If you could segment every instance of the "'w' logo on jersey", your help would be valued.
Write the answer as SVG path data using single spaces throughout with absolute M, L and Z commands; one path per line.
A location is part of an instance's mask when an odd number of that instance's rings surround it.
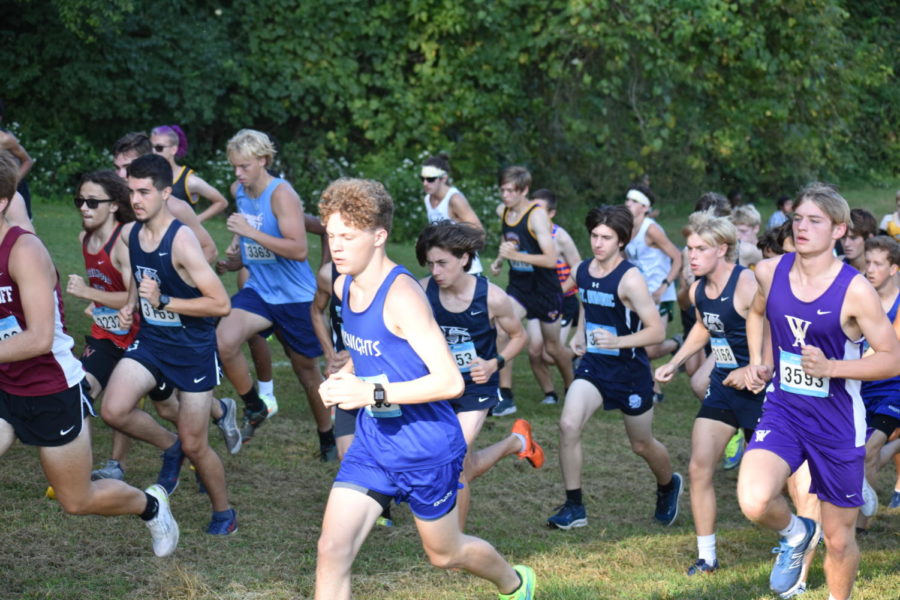
M 755 431 L 756 441 L 761 443 L 764 442 L 765 438 L 771 431 L 772 430 L 757 430 Z
M 792 346 L 798 346 L 802 347 L 805 346 L 805 336 L 811 322 L 789 315 L 785 315 L 792 333 L 794 334 L 795 338 Z

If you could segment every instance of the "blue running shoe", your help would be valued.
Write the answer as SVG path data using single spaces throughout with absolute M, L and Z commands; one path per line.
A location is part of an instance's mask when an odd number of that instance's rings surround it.
M 557 507 L 557 513 L 547 519 L 548 527 L 566 530 L 577 527 L 582 527 L 587 525 L 586 511 L 584 505 L 567 503 Z
M 892 494 L 888 507 L 893 509 L 894 508 L 900 508 L 900 491 L 895 490 Z
M 779 597 L 785 600 L 789 599 L 802 594 L 807 591 L 806 582 L 800 582 L 790 591 L 779 595 Z
M 182 450 L 180 438 L 170 448 L 163 452 L 162 457 L 162 466 L 158 475 L 157 484 L 163 487 L 168 495 L 172 494 L 178 486 L 181 467 L 185 456 Z
M 805 557 L 815 549 L 821 531 L 818 523 L 805 517 L 798 517 L 803 523 L 806 529 L 806 534 L 801 542 L 795 546 L 791 546 L 782 538 L 778 547 L 773 549 L 773 553 L 778 555 L 770 576 L 770 588 L 774 593 L 783 594 L 793 592 L 805 575 L 806 567 L 804 563 Z
M 745 450 L 745 442 L 744 431 L 739 428 L 733 437 L 729 441 L 725 449 L 722 466 L 724 470 L 731 470 L 737 467 L 740 463 Z
M 496 417 L 507 416 L 516 413 L 517 409 L 512 395 L 506 396 L 501 394 L 501 399 L 493 408 L 491 414 Z
M 719 563 L 717 559 L 715 559 L 712 565 L 708 564 L 705 559 L 698 559 L 693 565 L 688 568 L 687 573 L 688 576 L 692 576 L 698 574 L 710 574 L 716 571 L 719 567 Z
M 211 535 L 229 535 L 238 531 L 238 526 L 236 516 L 236 511 L 232 508 L 225 512 L 224 516 L 218 516 L 215 512 L 206 532 Z
M 657 491 L 657 500 L 654 518 L 659 522 L 667 526 L 671 525 L 676 519 L 678 515 L 680 498 L 683 491 L 683 477 L 677 472 L 672 475 L 673 488 L 668 492 L 661 492 Z

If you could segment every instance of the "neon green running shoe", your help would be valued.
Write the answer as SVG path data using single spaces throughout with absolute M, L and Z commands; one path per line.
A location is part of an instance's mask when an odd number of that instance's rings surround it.
M 536 584 L 536 577 L 534 571 L 529 567 L 522 565 L 515 565 L 514 569 L 520 577 L 521 583 L 518 589 L 510 594 L 499 594 L 499 600 L 533 600 Z
M 722 468 L 725 470 L 731 470 L 735 468 L 740 464 L 745 448 L 745 441 L 744 432 L 740 427 L 733 437 L 729 441 L 725 449 Z

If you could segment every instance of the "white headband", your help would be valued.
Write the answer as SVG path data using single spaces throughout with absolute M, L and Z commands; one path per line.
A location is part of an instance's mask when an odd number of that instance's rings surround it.
M 643 193 L 636 189 L 630 189 L 627 193 L 626 198 L 637 202 L 641 204 L 646 207 L 650 207 L 651 203 L 650 199 Z
M 446 176 L 447 172 L 435 166 L 429 165 L 422 167 L 421 172 L 421 177 L 434 177 L 438 178 Z

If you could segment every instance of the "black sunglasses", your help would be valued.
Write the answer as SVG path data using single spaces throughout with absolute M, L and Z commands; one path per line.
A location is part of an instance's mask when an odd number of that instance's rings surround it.
M 169 147 L 171 146 L 165 145 L 153 145 L 153 150 L 158 153 L 162 153 L 164 149 Z
M 425 182 L 432 183 L 438 179 L 438 177 L 421 177 L 422 181 Z
M 80 209 L 86 203 L 89 209 L 96 209 L 100 203 L 114 202 L 114 200 L 109 198 L 105 199 L 96 199 L 92 198 L 74 197 L 74 203 L 75 207 Z

